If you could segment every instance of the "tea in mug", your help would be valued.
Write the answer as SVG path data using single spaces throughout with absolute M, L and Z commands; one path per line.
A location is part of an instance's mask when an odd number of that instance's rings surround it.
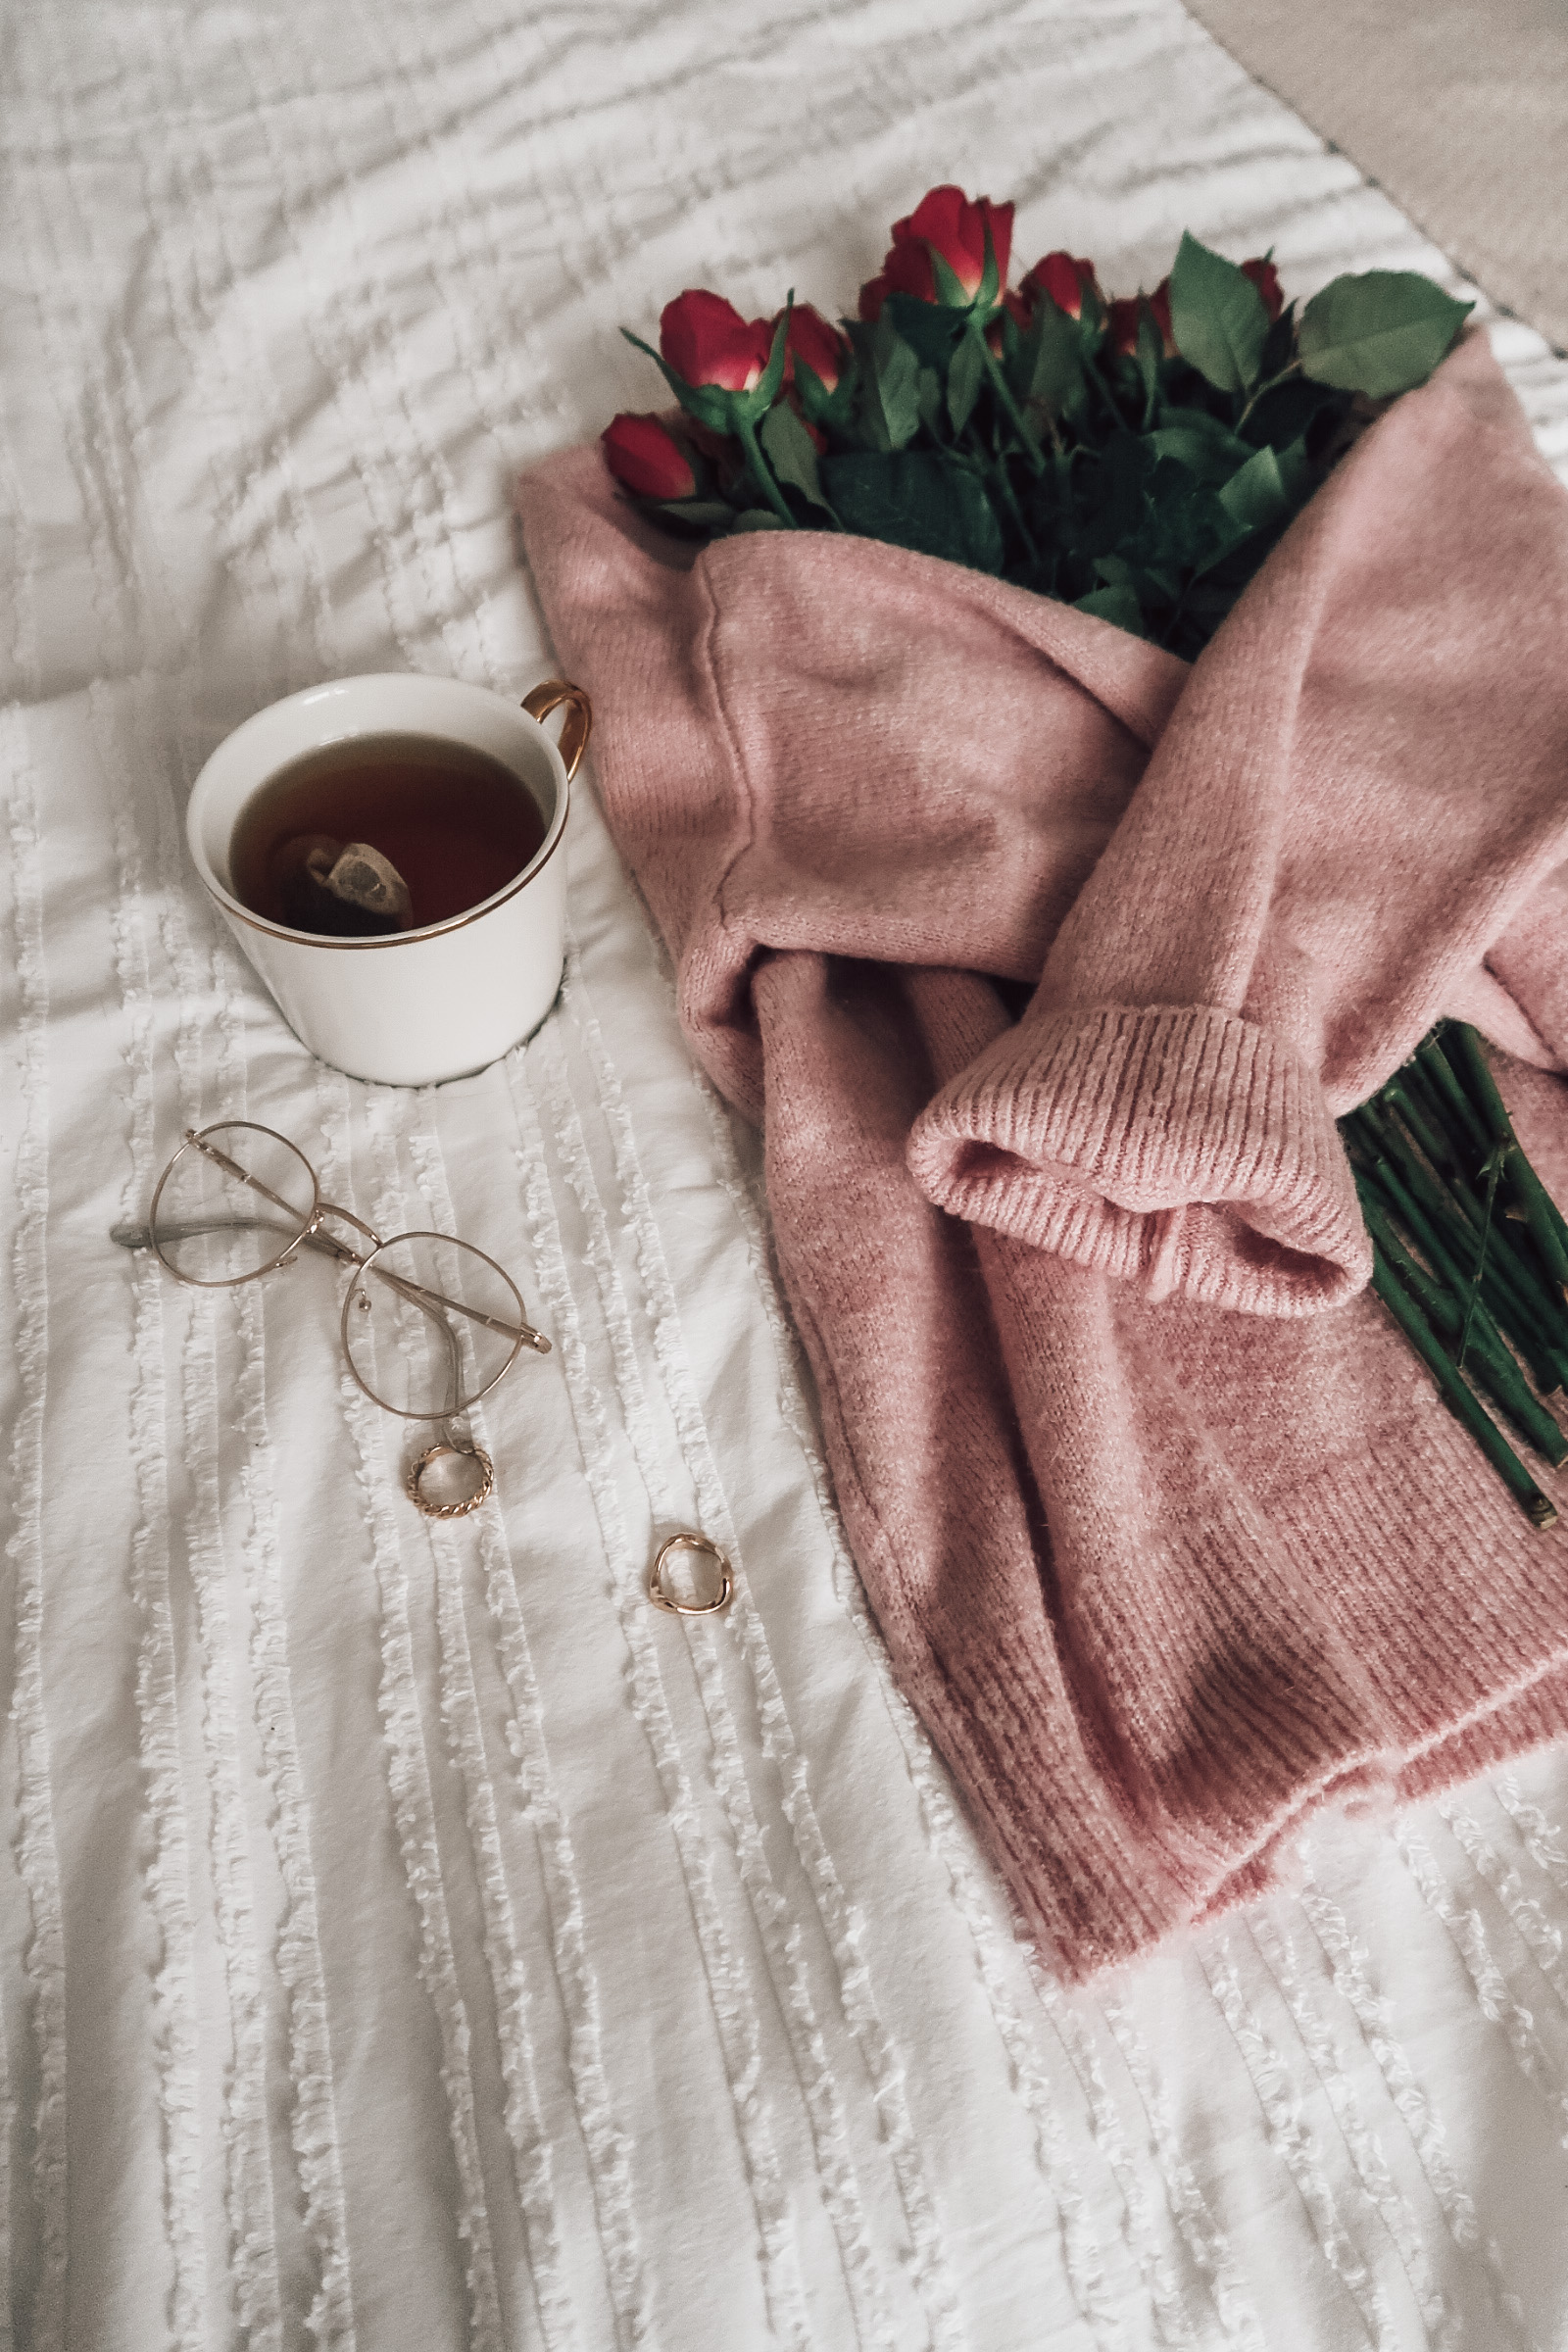
M 445 922 L 492 897 L 527 867 L 544 842 L 546 823 L 526 785 L 502 760 L 462 742 L 408 734 L 362 736 L 313 751 L 276 771 L 252 797 L 235 821 L 229 852 L 232 894 L 257 915 L 289 928 L 344 937 L 384 935 Z

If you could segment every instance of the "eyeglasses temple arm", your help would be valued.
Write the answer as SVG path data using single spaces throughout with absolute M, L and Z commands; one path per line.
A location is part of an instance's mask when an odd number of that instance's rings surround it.
M 412 1303 L 423 1309 L 431 1307 L 449 1309 L 487 1329 L 510 1339 L 519 1339 L 540 1354 L 551 1352 L 552 1342 L 525 1322 L 515 1326 L 380 1268 L 372 1267 L 372 1272 Z M 367 1260 L 357 1259 L 363 1267 Z
M 172 1241 L 182 1241 L 202 1235 L 227 1231 L 253 1230 L 265 1221 L 225 1218 L 191 1220 L 159 1228 Z M 297 1236 L 295 1246 L 314 1250 L 323 1254 L 360 1264 L 363 1260 L 326 1233 L 311 1232 Z M 110 1229 L 109 1237 L 114 1244 L 129 1250 L 154 1248 L 152 1228 L 148 1223 L 119 1225 Z
M 203 1137 L 187 1129 L 184 1140 L 208 1158 L 250 1187 L 297 1221 L 299 1212 L 296 1207 L 244 1168 L 227 1154 L 205 1141 Z

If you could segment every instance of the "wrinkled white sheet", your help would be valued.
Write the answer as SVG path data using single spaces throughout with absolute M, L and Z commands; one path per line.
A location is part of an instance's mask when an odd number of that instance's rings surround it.
M 1299 1889 L 1070 1997 L 1019 1949 L 942 1772 L 890 1684 L 840 1537 L 769 1269 L 748 1150 L 693 1076 L 647 925 L 583 790 L 570 833 L 571 966 L 562 1003 L 533 1043 L 479 1078 L 418 1095 L 365 1088 L 310 1061 L 209 915 L 184 859 L 179 812 L 200 760 L 249 710 L 320 675 L 409 665 L 520 690 L 551 667 L 508 524 L 519 466 L 660 393 L 616 332 L 695 282 L 770 312 L 788 285 L 831 308 L 876 266 L 889 220 L 942 176 L 1020 200 L 1019 247 L 1093 253 L 1113 287 L 1154 282 L 1184 223 L 1240 256 L 1269 246 L 1301 290 L 1348 266 L 1445 264 L 1167 0 L 846 0 L 846 5 L 358 0 L 63 0 L 10 13 L 3 55 L 9 185 L 0 249 L 0 432 L 5 1224 L 0 1948 L 0 2343 L 44 2352 L 192 2346 L 916 2349 L 1547 2347 L 1568 2340 L 1568 1768 L 1554 1755 L 1398 1822 L 1321 1827 L 1302 1855 Z M 443 1533 L 399 1499 L 403 1432 L 340 1377 L 330 1273 L 312 1262 L 252 1292 L 202 1299 L 110 1247 L 186 1123 L 242 1113 L 283 1128 L 362 1216 L 465 1233 L 512 1266 L 557 1352 L 523 1362 L 482 1411 L 501 1505 Z M 685 1522 L 731 1549 L 741 1591 L 727 1621 L 696 1630 L 649 1611 L 642 1584 L 658 1534 Z M 1568 368 L 1506 322 L 1497 343 L 1555 459 L 1568 464 Z

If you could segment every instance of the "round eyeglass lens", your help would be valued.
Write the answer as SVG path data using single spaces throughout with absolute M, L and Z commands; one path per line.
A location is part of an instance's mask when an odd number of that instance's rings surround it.
M 350 1283 L 342 1317 L 343 1342 L 355 1377 L 377 1403 L 407 1418 L 438 1420 L 464 1410 L 491 1389 L 512 1364 L 523 1344 L 525 1320 L 520 1295 L 504 1270 L 474 1247 L 431 1232 L 400 1236 L 373 1250 Z
M 318 1197 L 316 1176 L 300 1151 L 275 1132 L 246 1121 L 210 1127 L 183 1144 L 164 1173 L 154 1198 L 149 1223 L 154 1248 L 168 1269 L 183 1282 L 208 1288 L 238 1283 L 270 1270 L 297 1245 L 316 1213 Z

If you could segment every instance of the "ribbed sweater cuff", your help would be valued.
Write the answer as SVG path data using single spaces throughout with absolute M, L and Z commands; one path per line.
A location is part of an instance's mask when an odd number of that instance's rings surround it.
M 998 1039 L 933 1100 L 911 1130 L 907 1156 L 915 1181 L 937 1205 L 1086 1266 L 1138 1280 L 1157 1298 L 1174 1294 L 1259 1315 L 1301 1315 L 1333 1305 L 1362 1288 L 1370 1273 L 1370 1250 L 1347 1159 L 1319 1088 L 1287 1048 L 1236 1014 L 1208 1007 L 1065 1007 L 1030 1017 Z

